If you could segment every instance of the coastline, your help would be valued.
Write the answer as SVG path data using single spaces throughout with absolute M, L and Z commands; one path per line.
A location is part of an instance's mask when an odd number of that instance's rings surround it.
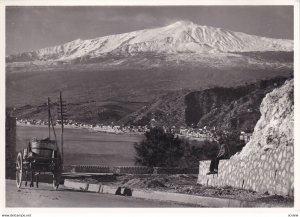
M 144 132 L 139 133 L 133 132 L 114 132 L 108 131 L 98 130 L 88 127 L 82 127 L 76 126 L 64 125 L 64 128 L 67 129 L 81 130 L 85 130 L 96 133 L 103 133 L 108 134 L 121 135 L 136 136 L 140 136 L 144 134 Z M 48 126 L 46 125 L 39 125 L 27 124 L 17 123 L 17 127 L 29 127 L 44 128 L 48 128 Z M 55 129 L 59 129 L 62 127 L 58 126 L 54 126 Z

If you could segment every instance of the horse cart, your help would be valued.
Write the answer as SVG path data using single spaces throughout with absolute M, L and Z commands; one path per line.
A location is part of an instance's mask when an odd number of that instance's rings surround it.
M 33 138 L 29 143 L 27 148 L 17 154 L 16 165 L 16 183 L 18 188 L 20 188 L 22 183 L 23 179 L 25 179 L 25 186 L 27 186 L 27 182 L 30 174 L 31 182 L 29 187 L 34 187 L 34 176 L 36 183 L 36 187 L 38 187 L 38 176 L 41 174 L 53 175 L 52 176 L 53 189 L 57 190 L 59 185 L 62 169 L 62 161 L 60 153 L 57 146 L 56 141 L 52 140 L 48 138 L 42 140 L 38 140 Z
M 40 139 L 32 138 L 25 149 L 17 154 L 16 163 L 16 183 L 18 188 L 20 188 L 24 179 L 25 179 L 25 186 L 27 186 L 27 182 L 30 175 L 31 180 L 30 187 L 34 187 L 34 177 L 36 182 L 36 187 L 38 187 L 39 178 L 38 180 L 39 174 L 46 174 L 52 178 L 53 187 L 56 191 L 58 189 L 62 172 L 63 166 L 63 146 L 64 118 L 66 118 L 66 107 L 62 100 L 62 96 L 60 92 L 60 102 L 57 109 L 58 113 L 58 119 L 61 124 L 61 148 L 58 147 L 57 137 L 55 131 L 53 119 L 51 113 L 50 102 L 50 98 L 48 98 L 48 124 L 49 134 L 48 138 L 44 139 Z M 51 141 L 51 126 L 55 139 Z

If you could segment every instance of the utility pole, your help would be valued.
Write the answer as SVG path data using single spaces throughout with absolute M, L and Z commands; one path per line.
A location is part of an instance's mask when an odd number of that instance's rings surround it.
M 50 97 L 48 97 L 48 103 L 47 101 L 48 111 L 48 123 L 49 137 L 48 135 L 49 140 L 51 140 L 50 137 Z
M 60 90 L 60 99 L 61 115 L 61 143 L 62 157 L 63 160 L 63 152 L 64 154 L 63 149 L 63 141 L 64 125 L 63 111 L 62 100 L 62 93 Z
M 60 91 L 59 103 L 58 114 L 60 115 L 61 127 L 61 147 L 62 161 L 63 163 L 64 151 L 63 145 L 64 131 L 64 121 L 67 117 L 66 110 L 66 104 L 62 99 L 62 92 Z

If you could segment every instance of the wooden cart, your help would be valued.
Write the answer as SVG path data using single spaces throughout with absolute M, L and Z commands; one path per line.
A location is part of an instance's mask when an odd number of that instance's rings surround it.
M 36 182 L 36 187 L 38 187 L 38 176 L 41 174 L 48 174 L 52 175 L 53 188 L 57 191 L 60 181 L 61 175 L 63 168 L 63 136 L 64 128 L 63 124 L 66 117 L 66 105 L 63 104 L 61 91 L 60 93 L 60 101 L 58 109 L 58 116 L 60 120 L 61 124 L 61 148 L 58 147 L 57 139 L 56 135 L 50 107 L 50 98 L 48 98 L 48 124 L 49 134 L 48 138 L 40 140 L 33 138 L 25 149 L 17 154 L 16 163 L 16 183 L 18 188 L 20 188 L 24 179 L 25 181 L 25 186 L 27 186 L 27 182 L 30 174 L 31 178 L 30 188 L 34 186 L 34 177 Z M 51 140 L 50 136 L 51 126 L 55 139 L 56 140 Z
M 62 161 L 61 156 L 57 147 L 56 146 L 55 141 L 47 138 L 43 140 L 34 139 L 29 143 L 27 148 L 17 154 L 16 165 L 16 183 L 18 188 L 20 188 L 24 179 L 25 179 L 25 186 L 27 186 L 27 182 L 30 174 L 31 176 L 31 180 L 30 187 L 33 187 L 34 177 L 36 182 L 36 187 L 38 187 L 38 176 L 41 174 L 45 174 L 52 175 L 53 179 L 53 187 L 56 191 L 59 185 L 62 169 Z

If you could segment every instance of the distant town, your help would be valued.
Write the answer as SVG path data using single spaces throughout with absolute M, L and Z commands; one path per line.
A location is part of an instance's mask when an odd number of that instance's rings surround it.
M 64 128 L 79 129 L 86 129 L 98 132 L 117 134 L 143 134 L 148 131 L 149 131 L 151 127 L 155 126 L 155 120 L 151 121 L 150 125 L 143 126 L 125 125 L 121 125 L 123 126 L 113 124 L 109 125 L 99 124 L 92 124 L 80 123 L 73 120 L 64 120 Z M 206 126 L 202 128 L 180 127 L 176 127 L 174 126 L 170 128 L 162 126 L 165 132 L 170 132 L 174 134 L 179 137 L 197 140 L 214 140 L 214 136 L 216 129 L 215 127 L 210 128 Z M 48 126 L 48 121 L 40 120 L 21 119 L 17 119 L 17 125 L 22 126 L 44 126 L 44 127 Z M 240 136 L 240 140 L 247 142 L 251 139 L 252 134 L 250 133 L 241 132 Z M 60 126 L 61 122 L 59 119 L 54 122 L 54 126 Z

